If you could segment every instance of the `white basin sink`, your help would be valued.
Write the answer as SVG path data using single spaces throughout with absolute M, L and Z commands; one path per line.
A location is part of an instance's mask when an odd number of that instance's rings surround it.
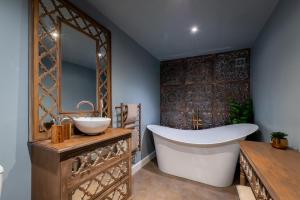
M 95 117 L 74 117 L 73 119 L 76 127 L 82 132 L 88 135 L 96 135 L 103 132 L 109 127 L 111 120 L 111 118 Z

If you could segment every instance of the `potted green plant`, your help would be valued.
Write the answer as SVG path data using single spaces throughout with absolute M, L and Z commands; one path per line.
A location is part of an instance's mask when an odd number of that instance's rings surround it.
M 253 122 L 253 110 L 252 101 L 251 99 L 247 99 L 246 101 L 242 103 L 238 103 L 237 101 L 231 100 L 229 104 L 229 109 L 230 107 L 229 114 L 229 119 L 227 123 L 228 124 L 236 124 L 245 123 L 249 123 Z
M 288 146 L 288 141 L 286 137 L 288 136 L 288 134 L 281 132 L 275 132 L 271 133 L 271 145 L 275 148 L 282 149 L 286 149 Z

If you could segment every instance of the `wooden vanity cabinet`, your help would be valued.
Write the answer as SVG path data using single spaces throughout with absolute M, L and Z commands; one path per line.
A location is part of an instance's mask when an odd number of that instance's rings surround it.
M 241 141 L 240 144 L 241 149 L 240 156 L 240 184 L 250 186 L 256 199 L 259 200 L 300 200 L 300 153 L 292 149 L 282 150 L 274 148 L 268 143 L 247 141 Z
M 131 166 L 131 131 L 127 129 L 108 129 L 104 134 L 97 136 L 74 136 L 71 139 L 59 144 L 52 144 L 49 140 L 31 143 L 32 175 L 32 200 L 110 200 L 114 199 L 123 200 L 130 199 L 132 191 Z

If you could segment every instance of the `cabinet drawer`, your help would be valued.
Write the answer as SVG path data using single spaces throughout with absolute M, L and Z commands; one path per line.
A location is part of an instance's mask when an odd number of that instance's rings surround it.
M 107 168 L 102 170 L 98 174 L 90 176 L 92 177 L 76 185 L 74 183 L 70 183 L 72 186 L 69 191 L 70 191 L 70 195 L 72 200 L 88 200 L 93 199 L 98 196 L 103 194 L 104 193 L 112 187 L 117 184 L 124 179 L 124 178 L 129 176 L 130 169 L 129 168 L 129 164 L 130 160 L 127 158 L 125 159 L 120 161 Z M 120 189 L 120 192 L 124 190 L 124 188 L 121 188 L 117 190 L 119 191 Z
M 98 168 L 107 164 L 115 161 L 118 160 L 127 155 L 130 154 L 129 145 L 129 139 L 120 139 L 122 140 L 115 141 L 107 145 L 98 147 L 90 151 L 84 152 L 74 157 L 69 159 L 69 163 L 71 163 L 70 167 L 72 171 L 71 176 L 74 177 L 80 176 L 82 179 L 85 174 L 89 173 L 96 168 Z

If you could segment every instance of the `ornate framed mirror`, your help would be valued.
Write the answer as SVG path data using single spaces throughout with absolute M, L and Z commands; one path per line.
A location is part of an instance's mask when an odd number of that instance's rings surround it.
M 111 36 L 110 31 L 98 23 L 83 12 L 78 9 L 66 0 L 32 0 L 32 31 L 31 86 L 31 129 L 30 142 L 47 139 L 51 136 L 49 130 L 52 120 L 65 115 L 70 115 L 82 113 L 88 114 L 101 113 L 105 116 L 112 117 L 111 98 Z M 76 105 L 82 100 L 92 102 L 95 106 L 94 110 L 88 107 L 81 110 L 77 110 Z

